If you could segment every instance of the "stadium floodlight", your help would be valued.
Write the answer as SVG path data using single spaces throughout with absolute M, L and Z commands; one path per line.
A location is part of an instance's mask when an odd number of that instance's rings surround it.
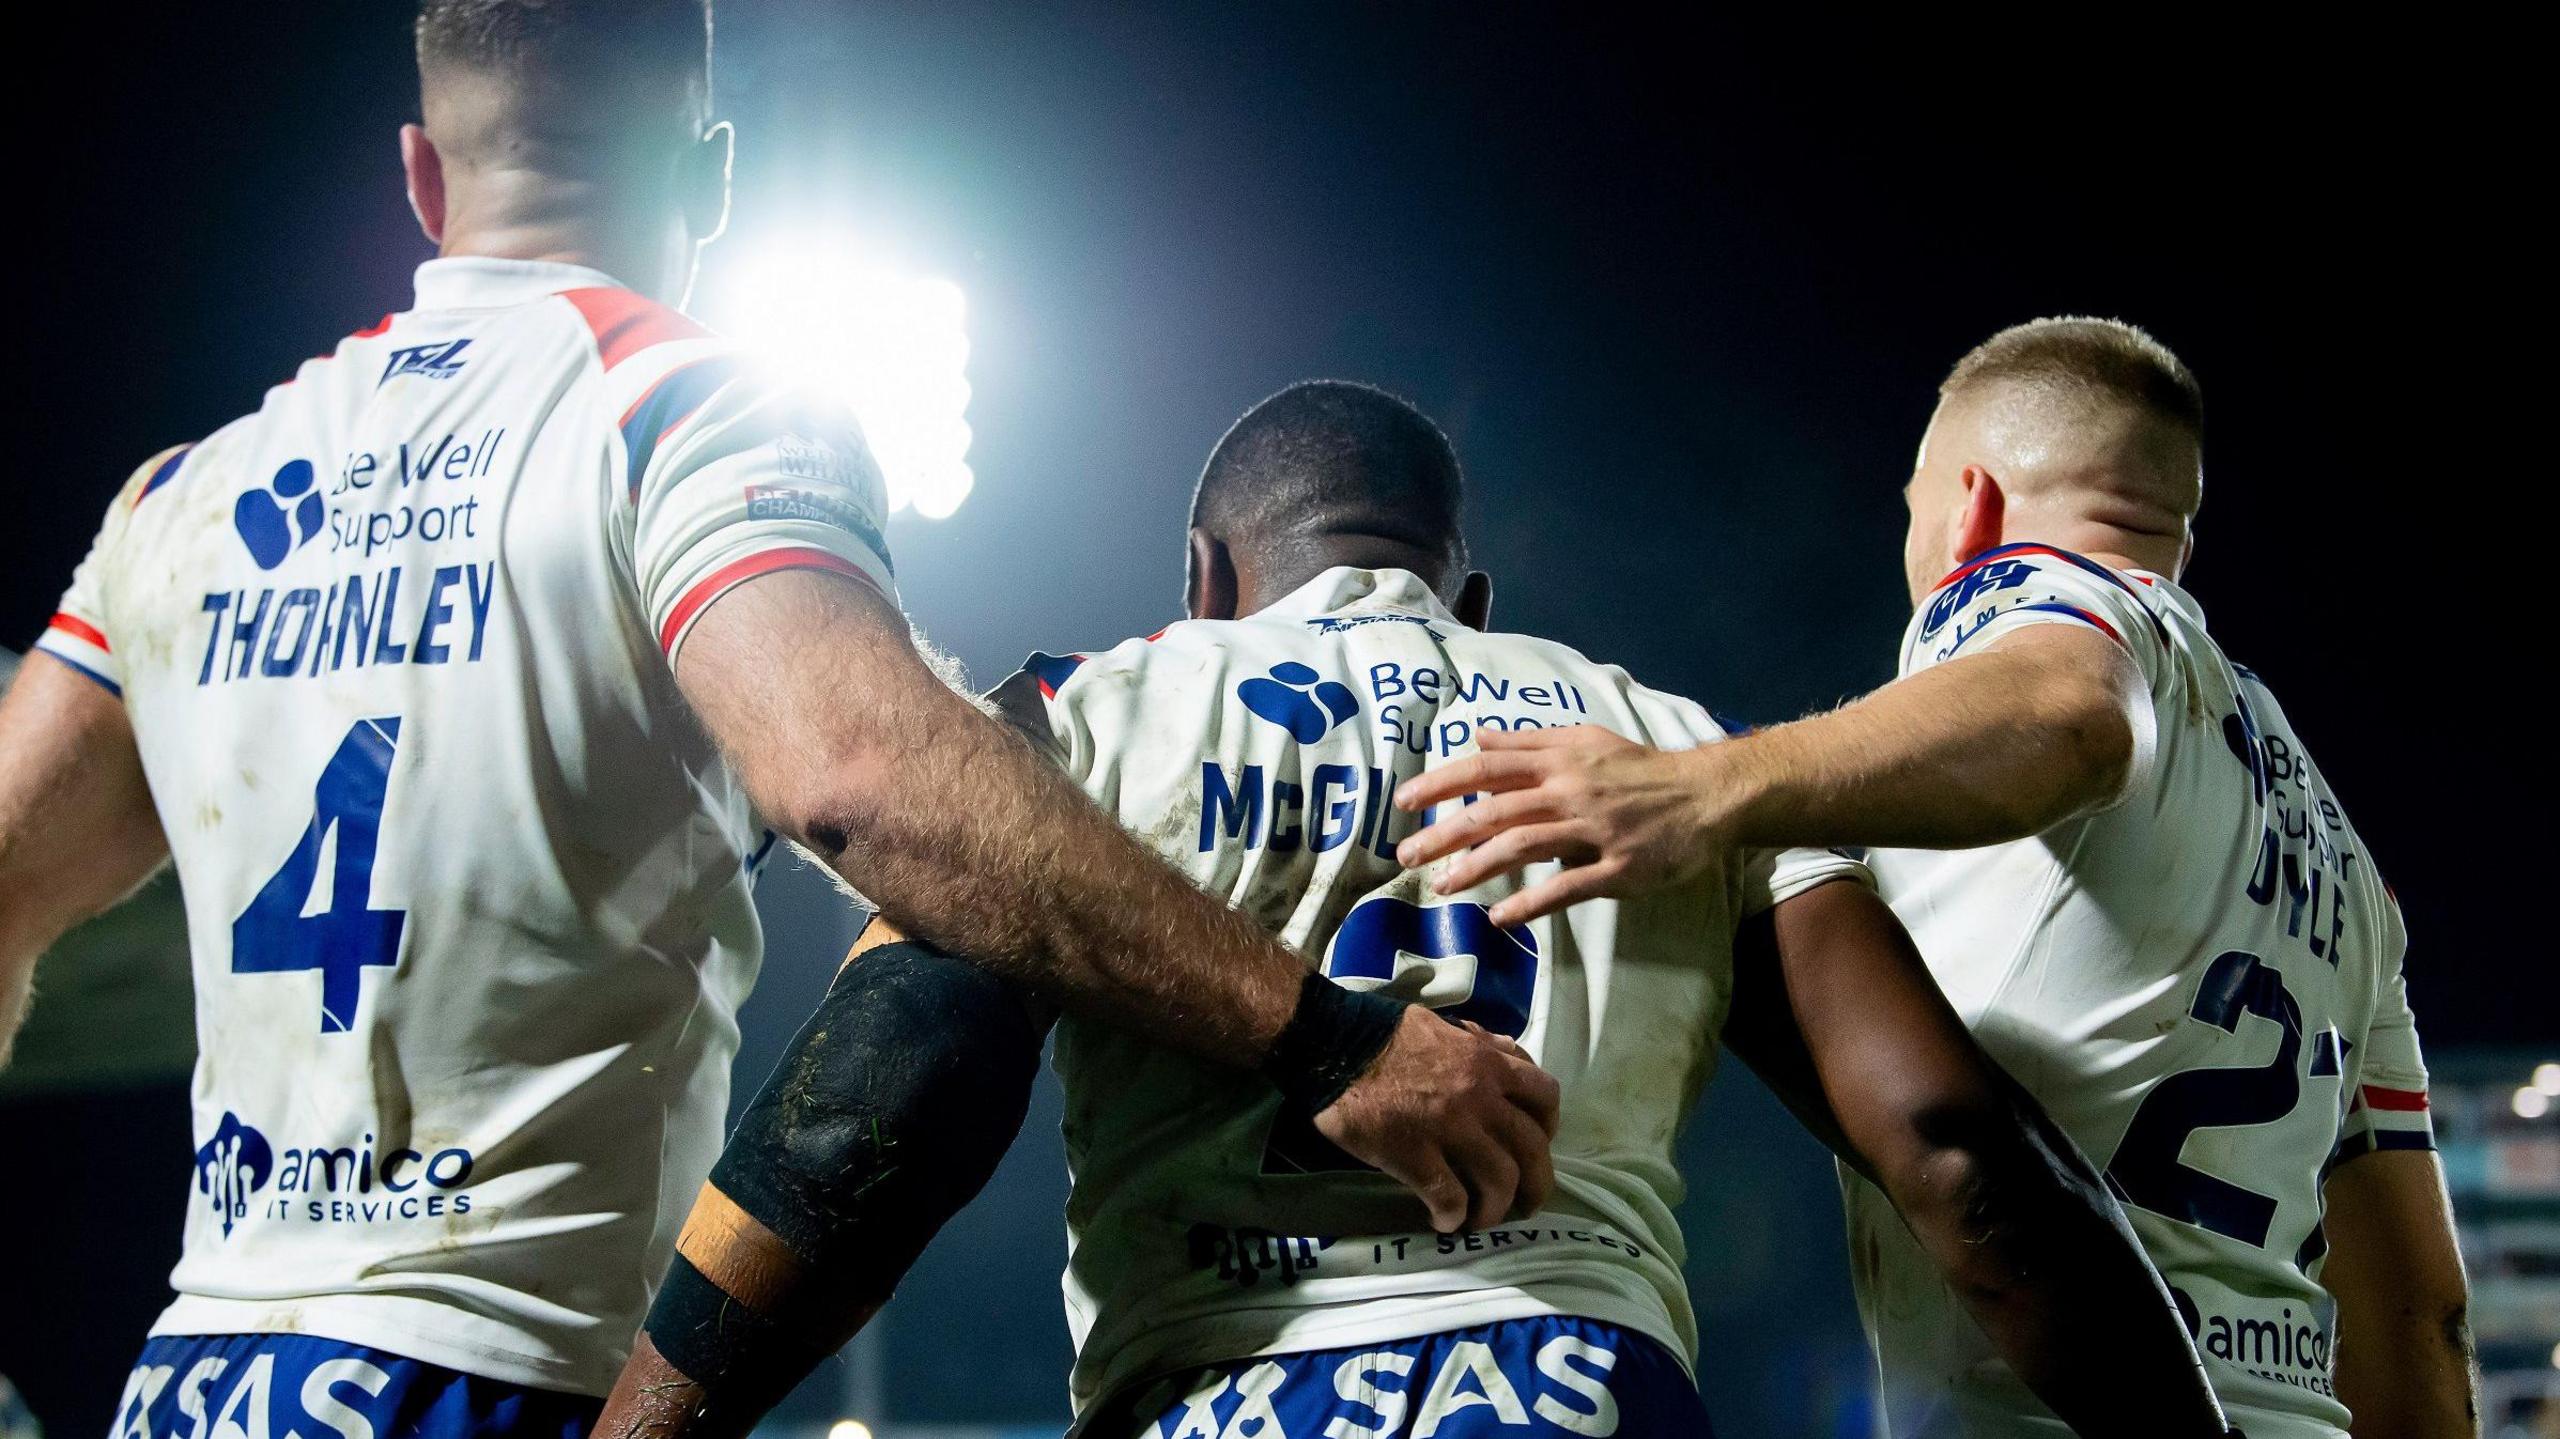
M 2560 1061 L 2538 1065 L 2533 1073 L 2533 1086 L 2547 1095 L 2560 1099 Z
M 2512 1111 L 2520 1118 L 2528 1120 L 2538 1119 L 2549 1113 L 2553 1104 L 2553 1097 L 2536 1087 L 2530 1085 L 2517 1089 L 2512 1098 Z
M 827 1439 L 873 1439 L 873 1432 L 869 1426 L 860 1421 L 848 1418 L 836 1421 L 827 1431 Z
M 806 241 L 764 252 L 722 272 L 706 293 L 703 314 L 718 328 L 747 345 L 794 382 L 850 403 L 883 471 L 892 511 L 912 506 L 919 515 L 940 519 L 953 514 L 975 485 L 967 457 L 971 441 L 965 296 L 955 284 L 862 260 L 846 245 Z

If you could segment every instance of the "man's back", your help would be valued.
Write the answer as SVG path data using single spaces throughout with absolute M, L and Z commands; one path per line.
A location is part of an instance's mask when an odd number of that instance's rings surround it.
M 2423 1067 L 2400 976 L 2404 934 L 2395 904 L 2345 814 L 2265 685 L 2221 655 L 2194 600 L 2167 580 L 2028 545 L 1992 552 L 1952 575 L 1914 621 L 1902 664 L 1906 675 L 1957 655 L 2020 623 L 2093 624 L 2131 651 L 2150 686 L 2158 748 L 2119 805 L 2034 838 L 1975 851 L 1881 851 L 1873 859 L 1881 886 L 1978 1037 L 2097 1159 L 2186 1315 L 2233 1417 L 2255 1437 L 2337 1435 L 2348 1417 L 2329 1395 L 2333 1306 L 2316 1282 L 2323 1254 L 2321 1187 L 2330 1161 L 2375 1148 L 2429 1147 Z M 1868 1321 L 1880 1340 L 1895 1435 L 2065 1433 L 1999 1366 L 1876 1192 L 1851 1182 L 1853 1245 Z
M 122 693 L 188 901 L 203 1051 L 194 1082 L 198 1149 L 178 1299 L 158 1332 L 197 1334 L 299 1329 L 517 1383 L 601 1393 L 610 1383 L 691 1192 L 716 1150 L 738 1004 L 760 957 L 750 885 L 764 846 L 736 781 L 681 704 L 670 663 L 692 617 L 731 583 L 780 566 L 817 566 L 888 585 L 878 480 L 850 422 L 803 416 L 746 376 L 724 343 L 592 270 L 459 258 L 424 267 L 418 308 L 353 337 L 270 393 L 260 411 L 145 466 L 120 496 L 43 645 Z
M 1056 1057 L 1068 1088 L 1067 1138 L 1075 1176 L 1068 1297 L 1081 1355 L 1074 1388 L 1080 1407 L 1136 1377 L 1188 1364 L 1394 1340 L 1530 1315 L 1581 1314 L 1649 1335 L 1686 1361 L 1696 1344 L 1672 1210 L 1682 1192 L 1670 1151 L 1679 1125 L 1711 1072 L 1732 983 L 1730 939 L 1741 917 L 1857 867 L 1830 854 L 1789 853 L 1722 870 L 1687 892 L 1634 904 L 1596 903 L 1516 932 L 1494 928 L 1484 912 L 1511 884 L 1444 899 L 1392 858 L 1405 824 L 1388 804 L 1397 783 L 1470 749 L 1478 728 L 1595 724 L 1657 744 L 1686 747 L 1722 737 L 1705 712 L 1547 641 L 1467 629 L 1410 573 L 1336 568 L 1246 620 L 1186 622 L 1094 657 L 1040 658 L 999 693 L 1008 713 L 1105 806 L 1167 857 L 1356 987 L 1380 984 L 1520 1041 L 1563 1085 L 1555 1196 L 1542 1213 L 1496 1231 L 1436 1235 L 1393 1183 L 1345 1164 L 1259 1080 L 1214 1069 L 1089 1023 L 1063 1024 Z M 1540 1377 L 1512 1375 L 1525 1398 Z

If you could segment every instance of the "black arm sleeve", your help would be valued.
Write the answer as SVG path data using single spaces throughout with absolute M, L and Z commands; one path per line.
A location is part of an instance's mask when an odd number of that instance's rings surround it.
M 701 1386 L 717 1408 L 762 1410 L 780 1399 L 864 1313 L 885 1299 L 940 1227 L 982 1189 L 1023 1123 L 1043 1035 L 1018 997 L 987 971 L 920 943 L 901 942 L 865 952 L 846 967 L 748 1109 L 711 1174 L 715 1186 L 780 1239 L 803 1266 L 792 1293 L 758 1313 L 725 1293 L 680 1256 L 645 1326 L 661 1355 Z

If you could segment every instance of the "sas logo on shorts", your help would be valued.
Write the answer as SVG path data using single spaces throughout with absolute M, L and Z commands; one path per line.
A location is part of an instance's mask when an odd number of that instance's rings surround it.
M 1301 744 L 1312 744 L 1358 713 L 1358 701 L 1349 687 L 1333 680 L 1321 680 L 1316 670 L 1292 661 L 1273 666 L 1268 677 L 1247 678 L 1237 689 L 1238 699 L 1256 716 L 1282 728 Z
M 451 379 L 460 373 L 466 362 L 457 357 L 472 343 L 469 337 L 394 350 L 377 384 L 377 388 L 394 378 L 408 376 L 439 380 Z
M 316 488 L 314 467 L 308 460 L 293 459 L 278 468 L 269 484 L 243 493 L 235 503 L 234 528 L 260 570 L 273 570 L 320 533 L 328 510 Z
M 249 1211 L 249 1197 L 267 1184 L 274 1171 L 274 1152 L 264 1135 L 257 1129 L 242 1122 L 236 1114 L 226 1111 L 212 1139 L 195 1152 L 198 1191 L 208 1196 L 221 1221 L 225 1238 Z

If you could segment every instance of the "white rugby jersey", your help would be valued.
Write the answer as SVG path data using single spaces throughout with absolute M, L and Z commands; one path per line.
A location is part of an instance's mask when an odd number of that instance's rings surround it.
M 1404 1338 L 1512 1318 L 1561 1313 L 1615 1323 L 1656 1338 L 1688 1363 L 1696 1342 L 1673 1209 L 1682 1194 L 1673 1141 L 1713 1068 L 1732 986 L 1731 938 L 1740 919 L 1861 866 L 1828 852 L 1764 852 L 1677 893 L 1636 903 L 1594 902 L 1507 932 L 1490 924 L 1487 907 L 1519 886 L 1509 878 L 1445 899 L 1394 860 L 1395 843 L 1420 824 L 1389 805 L 1399 783 L 1473 750 L 1480 729 L 1592 724 L 1656 745 L 1684 748 L 1724 737 L 1706 712 L 1555 643 L 1461 626 L 1412 573 L 1337 568 L 1246 620 L 1182 623 L 1099 655 L 1037 658 L 997 692 L 1005 711 L 1104 807 L 1207 889 L 1254 916 L 1349 987 L 1389 989 L 1518 1039 L 1563 1086 L 1554 1196 L 1543 1213 L 1487 1231 L 1438 1236 L 1415 1199 L 1282 1116 L 1269 1083 L 1069 1017 L 1056 1040 L 1073 1183 L 1066 1299 L 1079 1354 L 1072 1390 L 1080 1411 L 1126 1382 L 1193 1364 Z
M 147 463 L 116 498 L 41 647 L 123 697 L 184 888 L 199 1001 L 194 1163 L 183 1254 L 157 1334 L 307 1331 L 510 1382 L 601 1394 L 610 1386 L 721 1137 L 735 1013 L 761 957 L 750 884 L 770 837 L 679 695 L 672 656 L 703 607 L 741 579 L 788 566 L 827 569 L 890 592 L 882 483 L 852 419 L 787 400 L 721 339 L 590 269 L 461 257 L 421 267 L 415 308 L 353 336 L 270 392 L 257 412 Z
M 2118 805 L 2024 841 L 1958 852 L 1882 851 L 1870 857 L 1880 885 L 1974 1033 L 2098 1163 L 2181 1305 L 2232 1418 L 2256 1439 L 2336 1439 L 2349 1416 L 2330 1394 L 2334 1306 L 2320 1287 L 2322 1183 L 2329 1166 L 2376 1148 L 2431 1148 L 2425 1073 L 2400 971 L 2406 938 L 2397 906 L 2354 828 L 2266 686 L 2220 653 L 2194 600 L 2161 575 L 2115 571 L 2052 548 L 2024 543 L 1992 551 L 1954 572 L 1919 610 L 1906 637 L 1900 670 L 1911 675 L 2032 623 L 2088 624 L 2124 645 L 2149 681 L 2158 747 Z M 2007 1371 L 1877 1190 L 1849 1179 L 1853 1256 L 1865 1318 L 1880 1351 L 1891 1434 L 1903 1439 L 2067 1434 Z

